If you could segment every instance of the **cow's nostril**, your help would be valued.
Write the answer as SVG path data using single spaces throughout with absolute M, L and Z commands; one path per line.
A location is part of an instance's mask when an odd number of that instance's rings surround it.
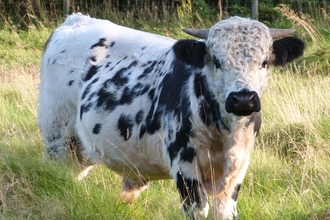
M 238 106 L 239 104 L 239 100 L 234 94 L 232 97 L 231 95 L 231 100 L 233 104 L 233 105 Z
M 250 99 L 250 105 L 252 106 L 256 104 L 258 100 L 258 97 L 256 95 L 258 94 L 252 94 L 251 98 Z

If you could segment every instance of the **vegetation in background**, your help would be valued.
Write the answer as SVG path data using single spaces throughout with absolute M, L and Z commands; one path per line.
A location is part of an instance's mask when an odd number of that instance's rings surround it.
M 63 21 L 62 10 L 54 3 L 59 1 L 32 1 L 21 1 L 33 4 L 33 9 L 22 15 L 17 8 L 1 10 L 0 51 L 0 219 L 156 219 L 182 219 L 181 202 L 173 181 L 158 181 L 150 183 L 150 189 L 142 193 L 142 198 L 131 205 L 123 204 L 117 197 L 121 187 L 121 178 L 102 166 L 95 167 L 83 181 L 76 180 L 78 167 L 58 164 L 42 160 L 43 147 L 36 120 L 36 112 L 39 77 L 39 63 L 44 43 L 57 25 Z M 317 6 L 315 1 L 300 0 L 301 9 L 309 8 L 309 14 L 297 12 L 289 8 L 298 2 L 293 0 L 289 5 L 279 5 L 274 9 L 279 16 L 269 20 L 269 26 L 294 27 L 297 31 L 296 36 L 302 36 L 307 44 L 307 50 L 303 58 L 281 70 L 275 70 L 262 100 L 263 122 L 251 159 L 251 163 L 238 198 L 238 209 L 241 219 L 330 219 L 330 92 L 329 56 L 330 52 L 329 29 L 330 20 L 328 14 L 323 12 L 327 10 L 328 5 Z M 208 8 L 213 1 L 197 0 L 192 8 L 188 0 L 174 10 L 159 10 L 154 6 L 127 10 L 110 6 L 110 1 L 104 1 L 101 7 L 97 7 L 75 8 L 74 10 L 82 9 L 94 16 L 110 19 L 120 24 L 176 38 L 186 37 L 180 29 L 187 26 L 208 27 L 218 19 L 216 10 L 208 12 Z M 240 13 L 230 14 L 248 16 L 247 4 L 237 4 L 237 9 Z M 0 7 L 8 6 L 8 2 L 17 3 L 17 1 L 0 1 Z M 265 1 L 261 7 L 269 8 L 270 2 Z M 52 2 L 49 6 L 44 2 Z

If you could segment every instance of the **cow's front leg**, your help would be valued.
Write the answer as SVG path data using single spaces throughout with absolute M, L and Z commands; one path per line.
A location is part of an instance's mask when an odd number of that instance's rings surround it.
M 207 193 L 204 187 L 201 182 L 200 173 L 199 169 L 197 165 L 197 159 L 195 156 L 195 150 L 190 147 L 185 147 L 180 150 L 177 156 L 172 162 L 171 174 L 176 182 L 176 185 L 180 193 L 186 218 L 191 219 L 198 219 L 207 217 L 209 209 L 209 205 L 208 200 Z
M 224 184 L 225 182 L 224 188 L 215 198 L 215 204 L 214 202 L 217 212 L 214 214 L 220 219 L 237 219 L 239 218 L 237 210 L 237 202 L 238 196 L 241 186 L 242 183 L 247 170 L 249 162 L 249 155 L 245 155 L 247 156 L 243 159 L 241 161 L 239 168 L 225 179 Z

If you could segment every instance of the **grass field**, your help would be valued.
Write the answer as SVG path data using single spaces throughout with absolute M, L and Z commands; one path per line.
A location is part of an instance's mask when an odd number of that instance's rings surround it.
M 42 160 L 43 148 L 36 120 L 36 112 L 39 76 L 39 63 L 44 43 L 53 30 L 45 28 L 39 29 L 31 27 L 27 32 L 8 29 L 0 30 L 0 219 L 182 219 L 183 215 L 180 209 L 180 199 L 173 181 L 165 181 L 151 182 L 149 190 L 143 192 L 141 199 L 131 205 L 126 205 L 116 199 L 121 187 L 121 178 L 101 166 L 94 168 L 88 177 L 80 181 L 76 181 L 77 167 L 60 165 Z M 252 154 L 251 163 L 240 193 L 238 203 L 238 210 L 242 219 L 330 219 L 330 93 L 329 54 L 330 48 L 329 37 L 325 37 L 323 42 L 309 42 L 305 57 L 284 69 L 275 71 L 262 101 L 263 123 L 255 149 Z

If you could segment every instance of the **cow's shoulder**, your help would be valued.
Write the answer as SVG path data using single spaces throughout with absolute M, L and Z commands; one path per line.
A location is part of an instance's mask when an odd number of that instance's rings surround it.
M 207 53 L 206 47 L 205 43 L 201 41 L 191 40 L 187 39 L 189 40 L 180 40 L 174 44 L 173 48 L 176 58 L 180 60 L 185 63 L 198 68 L 202 68 L 204 65 L 204 58 Z
M 276 39 L 273 43 L 273 54 L 275 55 L 275 59 L 274 64 L 278 66 L 284 66 L 286 63 L 291 62 L 297 58 L 303 55 L 303 52 L 305 48 L 305 46 L 304 42 L 300 39 L 299 38 L 290 36 L 291 37 L 287 37 L 277 40 Z

